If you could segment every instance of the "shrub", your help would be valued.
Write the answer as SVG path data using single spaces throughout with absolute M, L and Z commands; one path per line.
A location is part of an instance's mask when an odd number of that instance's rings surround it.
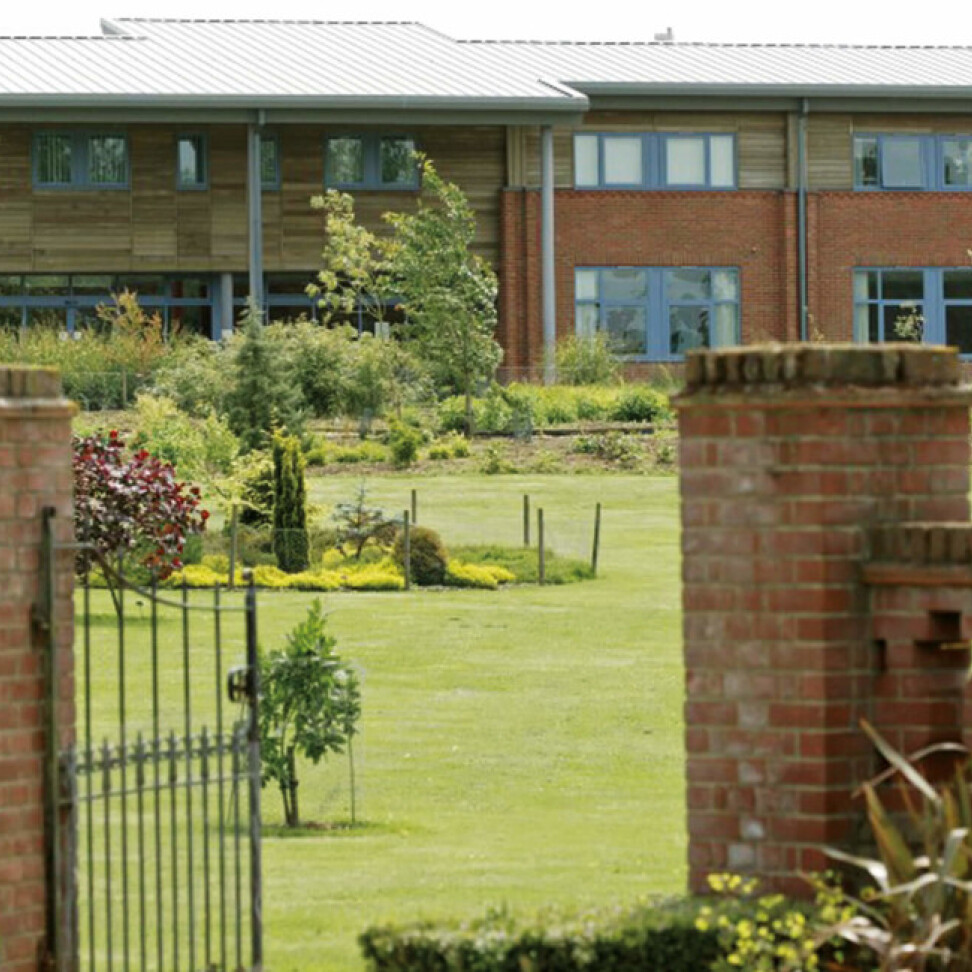
M 470 545 L 456 547 L 452 554 L 462 562 L 484 566 L 496 565 L 513 575 L 514 580 L 524 583 L 536 583 L 539 579 L 539 558 L 537 549 L 520 547 L 505 547 L 497 545 Z M 545 561 L 545 580 L 547 584 L 566 584 L 595 578 L 590 565 L 587 561 L 560 556 L 547 549 Z
M 617 464 L 629 468 L 638 464 L 644 457 L 644 453 L 636 437 L 612 431 L 604 433 L 577 436 L 572 445 L 572 451 L 579 454 L 591 455 L 603 461 Z
M 309 564 L 309 543 L 306 519 L 306 493 L 304 473 L 304 462 L 298 440 L 294 437 L 275 436 L 273 442 L 274 494 L 273 518 L 274 548 L 279 567 L 290 574 L 306 570 Z
M 612 409 L 611 417 L 614 421 L 629 422 L 651 422 L 670 419 L 671 413 L 667 398 L 661 393 L 646 385 L 630 385 L 623 388 Z
M 266 328 L 267 339 L 278 348 L 289 379 L 300 388 L 305 405 L 312 414 L 319 417 L 333 417 L 345 412 L 357 336 L 355 331 L 351 326 L 325 327 L 304 321 L 290 324 L 274 324 Z
M 570 336 L 558 342 L 555 350 L 556 373 L 559 382 L 574 386 L 613 384 L 619 382 L 621 371 L 620 361 L 615 353 L 607 336 L 601 332 L 588 336 Z
M 361 591 L 395 591 L 404 589 L 404 578 L 395 568 L 385 565 L 366 565 L 354 568 L 341 572 L 342 585 L 350 590 Z
M 159 396 L 171 399 L 182 412 L 201 418 L 209 414 L 224 415 L 233 386 L 234 372 L 235 339 L 222 345 L 197 337 L 189 337 L 173 343 L 170 351 L 160 363 L 152 383 L 152 391 Z
M 201 564 L 218 574 L 227 574 L 229 569 L 229 557 L 224 554 L 209 554 L 202 557 Z
M 396 526 L 379 508 L 368 505 L 366 485 L 362 481 L 354 500 L 337 504 L 332 515 L 335 525 L 337 542 L 343 554 L 353 556 L 355 560 L 360 560 L 365 549 L 369 544 L 381 547 L 393 541 L 395 536 Z
M 167 579 L 166 586 L 175 587 L 185 586 L 189 588 L 212 588 L 217 585 L 226 583 L 227 577 L 225 572 L 218 572 L 206 565 L 187 565 L 180 571 L 176 571 Z
M 394 465 L 399 468 L 406 468 L 412 465 L 418 457 L 418 451 L 423 437 L 419 430 L 403 422 L 396 422 L 391 423 L 389 435 L 389 444 Z
M 438 533 L 427 527 L 416 526 L 410 530 L 410 563 L 411 581 L 420 586 L 440 585 L 444 582 L 448 556 L 446 549 Z M 400 532 L 395 541 L 393 553 L 396 562 L 404 567 L 405 559 L 404 533 Z
M 223 419 L 211 413 L 201 420 L 192 418 L 179 410 L 175 402 L 168 398 L 139 394 L 136 403 L 136 433 L 131 444 L 137 448 L 144 448 L 176 466 L 182 475 L 199 482 L 207 482 L 216 476 L 229 474 L 240 451 L 240 442 Z
M 424 923 L 401 927 L 388 925 L 368 928 L 359 938 L 363 955 L 375 972 L 440 972 L 447 969 L 466 969 L 478 972 L 582 972 L 704 972 L 721 954 L 716 930 L 696 928 L 697 904 L 676 900 L 649 903 L 632 908 L 608 910 L 574 916 L 547 913 L 530 920 L 518 920 L 503 912 L 489 912 L 485 918 L 447 927 Z
M 468 564 L 452 559 L 447 564 L 444 581 L 446 586 L 462 588 L 497 589 L 500 584 L 492 571 L 487 568 L 472 564 Z
M 272 458 L 265 453 L 250 453 L 239 465 L 241 506 L 238 519 L 240 525 L 248 527 L 266 527 L 271 525 L 273 516 L 274 490 L 274 470 Z
M 516 467 L 507 459 L 503 450 L 496 444 L 491 444 L 485 449 L 479 471 L 487 475 L 507 474 L 517 472 Z

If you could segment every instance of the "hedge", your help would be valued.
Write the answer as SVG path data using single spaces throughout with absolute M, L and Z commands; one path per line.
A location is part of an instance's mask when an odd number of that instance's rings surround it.
M 501 913 L 490 913 L 484 918 L 456 925 L 415 924 L 404 926 L 386 925 L 370 927 L 358 938 L 362 952 L 372 972 L 567 972 L 705 972 L 721 954 L 715 929 L 700 930 L 695 923 L 699 905 L 690 900 L 674 899 L 568 917 L 548 913 L 526 921 Z

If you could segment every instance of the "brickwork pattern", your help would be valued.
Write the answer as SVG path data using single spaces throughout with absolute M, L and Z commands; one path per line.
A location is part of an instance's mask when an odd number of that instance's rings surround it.
M 890 655 L 882 661 L 871 639 L 869 590 L 861 578 L 872 526 L 913 521 L 969 521 L 969 392 L 957 384 L 959 369 L 954 352 L 902 346 L 880 349 L 803 346 L 694 354 L 686 362 L 687 390 L 679 399 L 688 798 L 691 888 L 704 891 L 706 873 L 726 868 L 759 874 L 780 890 L 807 893 L 797 873 L 824 867 L 821 845 L 851 843 L 862 816 L 850 793 L 876 766 L 858 726 L 859 718 L 914 718 L 917 737 L 925 738 L 931 714 L 925 700 L 954 689 L 954 673 Z M 901 697 L 919 674 L 931 679 L 914 711 Z M 912 666 L 889 676 L 881 664 Z M 884 693 L 888 705 L 875 711 L 875 697 Z
M 45 932 L 44 838 L 43 831 L 44 682 L 42 653 L 32 632 L 31 607 L 38 597 L 42 508 L 55 507 L 57 536 L 64 541 L 71 540 L 72 490 L 70 429 L 71 405 L 61 397 L 59 376 L 49 371 L 0 367 L 0 966 L 7 972 L 36 972 Z M 64 746 L 72 739 L 73 711 L 73 667 L 71 661 L 71 588 L 74 567 L 69 551 L 59 557 L 56 592 L 61 634 L 60 670 L 58 681 Z

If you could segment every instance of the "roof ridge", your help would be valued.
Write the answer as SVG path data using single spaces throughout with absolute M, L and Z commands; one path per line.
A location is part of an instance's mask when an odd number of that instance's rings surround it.
M 469 39 L 458 39 L 457 43 L 467 45 L 579 47 L 712 48 L 745 49 L 836 49 L 859 50 L 971 50 L 972 44 L 924 44 L 920 45 L 900 44 L 809 43 L 791 42 L 731 42 L 691 41 L 588 41 L 564 40 L 496 39 L 473 38 Z
M 0 42 L 5 41 L 133 41 L 142 41 L 146 39 L 140 36 L 119 34 L 91 34 L 55 35 L 31 34 L 24 34 L 20 35 L 0 35 Z
M 419 26 L 432 31 L 416 20 L 328 20 L 300 18 L 132 18 L 125 18 L 110 18 L 116 23 L 138 24 L 143 23 L 168 24 L 280 24 L 346 26 Z

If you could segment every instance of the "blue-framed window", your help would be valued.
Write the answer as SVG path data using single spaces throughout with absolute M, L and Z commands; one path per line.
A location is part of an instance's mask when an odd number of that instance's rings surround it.
M 342 134 L 328 137 L 325 141 L 325 185 L 330 188 L 349 189 L 417 189 L 419 185 L 419 172 L 415 156 L 416 144 L 413 136 L 394 134 Z
M 40 188 L 127 189 L 130 183 L 128 138 L 126 134 L 118 132 L 50 131 L 35 132 L 33 139 L 33 185 Z
M 596 332 L 604 333 L 618 353 L 628 357 L 652 360 L 679 360 L 688 349 L 731 346 L 740 342 L 739 274 L 737 269 L 725 267 L 577 267 L 575 271 L 575 328 L 578 336 L 589 336 Z
M 208 141 L 203 133 L 187 133 L 178 135 L 176 142 L 176 178 L 177 188 L 181 190 L 203 190 L 208 188 L 209 169 L 208 160 Z
M 912 135 L 856 134 L 853 141 L 854 165 L 854 187 L 859 190 L 924 190 L 953 191 L 972 190 L 972 136 L 954 135 Z
M 962 355 L 972 355 L 972 268 L 863 268 L 854 271 L 854 338 L 858 343 L 911 340 L 956 346 Z
M 279 190 L 281 186 L 281 159 L 280 140 L 277 134 L 261 134 L 260 143 L 260 157 L 261 185 L 263 190 Z
M 0 274 L 0 329 L 48 328 L 66 336 L 71 336 L 85 329 L 98 329 L 102 326 L 96 312 L 99 305 L 112 305 L 114 294 L 127 290 L 137 293 L 140 306 L 150 313 L 161 315 L 166 332 L 196 333 L 209 337 L 213 335 L 213 321 L 217 316 L 218 286 L 210 275 L 121 274 Z
M 577 133 L 574 137 L 574 183 L 576 188 L 605 189 L 733 189 L 737 187 L 735 135 L 723 133 L 606 133 Z

